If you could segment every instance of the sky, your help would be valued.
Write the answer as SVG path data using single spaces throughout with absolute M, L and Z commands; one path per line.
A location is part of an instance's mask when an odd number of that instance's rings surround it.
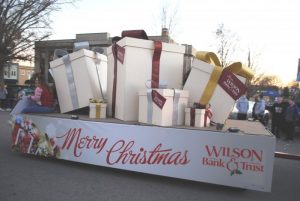
M 207 1 L 201 0 L 79 0 L 73 5 L 66 5 L 62 7 L 62 10 L 53 14 L 52 19 L 53 34 L 50 39 L 70 39 L 75 38 L 76 34 L 83 33 L 93 33 L 108 32 L 112 36 L 120 36 L 123 30 L 144 29 L 148 35 L 158 35 L 161 33 L 160 20 L 161 9 L 166 4 L 170 14 L 177 10 L 175 29 L 172 38 L 180 44 L 188 44 L 192 45 L 199 51 L 212 51 L 216 52 L 216 39 L 214 33 L 220 24 L 224 24 L 225 28 L 237 37 L 235 55 L 232 60 L 246 63 L 248 50 L 250 50 L 259 73 L 278 76 L 285 83 L 296 80 L 298 68 L 298 61 L 300 57 L 300 1 L 296 0 L 211 0 Z

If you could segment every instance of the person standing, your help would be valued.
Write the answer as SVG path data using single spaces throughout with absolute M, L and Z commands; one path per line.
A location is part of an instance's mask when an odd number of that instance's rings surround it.
M 283 130 L 282 127 L 283 124 L 282 123 L 284 120 L 283 114 L 284 114 L 285 107 L 283 102 L 283 98 L 281 97 L 277 97 L 277 99 L 275 103 L 274 103 L 270 109 L 270 110 L 272 117 L 272 121 L 271 130 L 274 135 L 279 138 L 280 138 L 280 132 Z
M 265 109 L 266 105 L 262 95 L 262 94 L 258 96 L 260 97 L 257 97 L 257 101 L 254 108 L 254 113 L 257 119 L 265 126 L 266 122 L 264 121 L 264 117 Z
M 252 118 L 255 120 L 258 118 L 255 113 L 255 109 L 258 102 L 258 98 L 256 95 L 254 98 L 254 104 L 252 108 Z
M 247 119 L 247 115 L 249 108 L 249 102 L 245 94 L 243 95 L 237 100 L 237 104 L 236 106 L 238 111 L 237 118 L 239 120 L 245 120 Z
M 5 84 L 2 82 L 0 85 L 0 111 L 1 111 L 5 110 L 3 109 L 5 105 L 4 105 L 6 102 L 8 92 L 7 91 Z
M 292 99 L 289 99 L 289 105 L 286 110 L 284 116 L 284 120 L 286 135 L 286 140 L 293 140 L 294 134 L 295 124 L 298 119 L 299 121 L 299 114 L 300 110 L 298 106 L 295 103 L 294 98 L 290 98 Z

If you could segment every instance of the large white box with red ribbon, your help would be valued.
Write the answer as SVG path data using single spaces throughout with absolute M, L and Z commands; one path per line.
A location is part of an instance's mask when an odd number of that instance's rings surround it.
M 165 83 L 168 88 L 182 89 L 183 69 L 183 62 L 185 47 L 177 44 L 161 43 L 161 51 L 160 57 L 157 61 L 153 58 L 156 51 L 155 41 L 126 37 L 107 49 L 108 57 L 108 83 L 107 87 L 108 105 L 108 115 L 126 121 L 138 121 L 138 94 L 140 90 L 145 89 L 145 85 L 151 85 L 152 76 L 154 72 L 161 83 Z M 153 64 L 159 67 L 158 69 L 152 69 Z M 114 55 L 113 50 L 117 50 Z
M 63 113 L 89 106 L 89 98 L 103 99 L 102 95 L 105 97 L 107 86 L 107 56 L 85 49 L 80 50 L 54 60 L 50 62 L 50 68 L 54 79 L 61 113 Z
M 212 116 L 212 111 L 209 109 L 188 108 L 187 108 L 185 108 L 185 126 L 198 127 L 198 128 L 205 127 L 209 127 L 210 125 L 210 120 L 213 115 Z
M 139 92 L 139 112 L 138 121 L 142 123 L 146 123 L 161 126 L 167 126 L 184 125 L 184 110 L 187 106 L 188 102 L 188 97 L 189 93 L 187 91 L 171 89 L 144 89 Z
M 215 123 L 223 124 L 228 117 L 234 106 L 235 100 L 239 98 L 243 94 L 246 92 L 246 88 L 244 84 L 247 78 L 240 76 L 236 75 L 228 70 L 223 70 L 220 77 L 217 80 L 213 75 L 215 68 L 215 66 L 197 59 L 194 59 L 191 71 L 185 84 L 183 89 L 190 92 L 189 101 L 189 106 L 196 102 L 198 102 L 209 93 L 212 93 L 211 97 L 208 102 L 211 106 L 213 113 L 211 121 Z M 211 84 L 216 84 L 216 88 L 210 88 Z

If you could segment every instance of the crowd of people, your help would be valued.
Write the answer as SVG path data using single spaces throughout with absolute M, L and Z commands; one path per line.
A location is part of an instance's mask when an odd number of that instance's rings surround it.
M 255 97 L 255 103 L 252 109 L 252 116 L 253 120 L 257 120 L 261 122 L 265 126 L 267 126 L 267 120 L 265 114 L 265 110 L 269 111 L 271 115 L 271 131 L 275 136 L 279 138 L 283 135 L 285 135 L 286 140 L 293 140 L 295 131 L 295 126 L 296 128 L 298 121 L 300 124 L 300 110 L 299 106 L 295 102 L 295 96 L 287 97 L 277 97 L 274 104 L 270 106 L 267 106 L 265 101 L 262 95 L 260 95 Z M 237 118 L 240 120 L 246 120 L 249 109 L 249 101 L 245 94 L 237 100 L 236 106 L 238 110 L 238 114 Z
M 286 139 L 289 140 L 293 140 L 294 137 L 295 127 L 297 123 L 300 119 L 299 115 L 300 111 L 299 107 L 295 104 L 295 97 L 285 98 L 279 97 L 272 107 L 270 107 L 270 111 L 272 115 L 272 127 L 271 131 L 278 137 L 280 137 L 280 133 L 284 133 L 286 135 Z

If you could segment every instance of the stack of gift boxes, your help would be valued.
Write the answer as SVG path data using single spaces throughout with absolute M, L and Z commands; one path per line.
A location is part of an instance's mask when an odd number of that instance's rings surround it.
M 60 108 L 62 113 L 89 106 L 90 110 L 90 118 L 101 118 L 112 117 L 120 120 L 160 126 L 178 126 L 182 125 L 198 127 L 209 126 L 211 121 L 223 125 L 233 107 L 235 100 L 245 93 L 246 89 L 244 84 L 247 79 L 251 79 L 252 73 L 238 62 L 223 69 L 216 55 L 210 52 L 196 52 L 192 47 L 149 40 L 144 31 L 122 32 L 122 37 L 111 46 L 107 48 L 107 56 L 86 49 L 82 49 L 52 61 L 50 65 L 56 86 Z

